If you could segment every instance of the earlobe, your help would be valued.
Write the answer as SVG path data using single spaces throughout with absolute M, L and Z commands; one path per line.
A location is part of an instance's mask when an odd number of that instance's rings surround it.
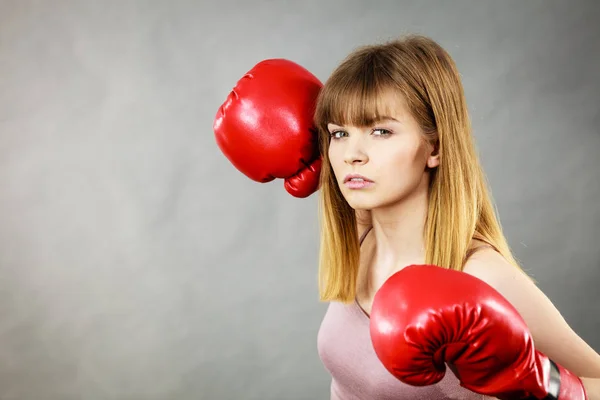
M 427 167 L 431 169 L 431 168 L 435 168 L 439 166 L 439 141 L 437 141 L 433 144 L 431 153 L 428 158 L 427 161 Z
M 439 155 L 438 154 L 429 156 L 427 162 L 427 167 L 431 169 L 439 166 Z

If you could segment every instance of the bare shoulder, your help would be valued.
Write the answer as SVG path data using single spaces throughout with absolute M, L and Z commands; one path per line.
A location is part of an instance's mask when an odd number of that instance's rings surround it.
M 581 338 L 572 329 L 552 302 L 523 270 L 513 265 L 494 249 L 489 247 L 481 249 L 473 254 L 465 265 L 463 271 L 482 280 L 494 288 L 514 306 L 526 323 L 532 335 L 536 349 L 579 376 L 594 377 L 600 377 L 600 356 Z
M 498 290 L 497 286 L 501 287 L 510 282 L 523 276 L 530 280 L 521 269 L 511 264 L 495 249 L 486 243 L 479 240 L 473 240 L 471 247 L 474 253 L 470 256 L 465 264 L 463 271 L 479 278 L 492 286 Z

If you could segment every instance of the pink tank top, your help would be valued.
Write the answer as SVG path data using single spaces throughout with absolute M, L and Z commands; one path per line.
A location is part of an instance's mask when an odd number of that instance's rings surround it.
M 372 347 L 369 329 L 369 318 L 356 301 L 348 305 L 337 302 L 330 302 L 319 330 L 317 340 L 318 352 L 322 362 L 332 377 L 331 386 L 331 400 L 420 400 L 441 400 L 445 399 L 468 400 L 494 399 L 493 398 L 477 394 L 461 387 L 458 380 L 452 372 L 448 369 L 443 379 L 438 384 L 422 387 L 416 387 L 402 383 L 386 370 L 377 357 Z M 368 231 L 361 236 L 361 244 Z

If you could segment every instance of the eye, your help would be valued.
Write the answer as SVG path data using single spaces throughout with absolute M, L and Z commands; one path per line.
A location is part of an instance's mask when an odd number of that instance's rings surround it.
M 374 136 L 388 136 L 392 134 L 392 132 L 386 129 L 373 129 L 372 133 L 376 135 Z
M 337 130 L 330 133 L 330 137 L 333 139 L 339 139 L 348 134 L 344 131 L 340 130 Z

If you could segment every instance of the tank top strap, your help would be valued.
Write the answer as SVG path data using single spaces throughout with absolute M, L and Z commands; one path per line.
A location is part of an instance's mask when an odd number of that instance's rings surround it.
M 484 244 L 484 245 L 473 247 L 467 250 L 465 257 L 465 261 L 469 259 L 473 254 L 480 250 L 487 248 L 495 249 L 492 245 L 488 244 Z
M 495 246 L 490 243 L 480 234 L 476 232 L 473 237 L 473 239 L 483 242 L 483 244 L 478 246 L 475 246 L 467 250 L 465 257 L 465 261 L 469 259 L 472 255 L 478 251 L 488 248 L 490 248 L 498 253 L 499 251 Z
M 371 231 L 372 227 L 372 225 L 371 225 L 363 232 L 359 240 L 359 245 L 362 245 L 363 242 L 368 233 Z

